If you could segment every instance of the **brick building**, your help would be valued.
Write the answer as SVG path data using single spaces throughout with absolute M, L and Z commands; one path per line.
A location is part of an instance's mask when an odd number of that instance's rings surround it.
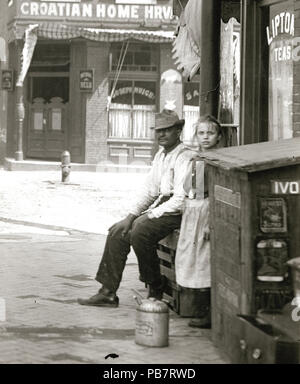
M 13 70 L 19 82 L 13 91 L 6 92 L 8 100 L 7 157 L 18 160 L 31 159 L 58 160 L 62 151 L 66 149 L 71 152 L 72 162 L 91 164 L 110 162 L 121 164 L 150 164 L 154 139 L 150 128 L 155 112 L 160 110 L 166 105 L 173 105 L 180 116 L 187 120 L 184 137 L 188 142 L 191 134 L 191 127 L 198 113 L 201 94 L 199 87 L 200 77 L 196 75 L 191 83 L 184 82 L 174 63 L 172 56 L 172 44 L 177 21 L 172 12 L 173 6 L 180 8 L 187 1 L 169 0 L 119 0 L 37 1 L 11 0 L 4 5 L 8 13 L 8 34 L 9 60 L 7 67 Z M 241 22 L 241 36 L 234 23 L 232 28 L 237 54 L 233 59 L 224 48 L 221 35 L 221 74 L 219 108 L 219 116 L 223 123 L 238 125 L 239 144 L 245 144 L 290 137 L 300 135 L 300 121 L 299 44 L 297 40 L 300 30 L 299 24 L 300 0 L 222 0 L 222 18 L 226 23 L 220 30 L 228 34 L 229 21 L 232 16 Z
M 199 83 L 185 84 L 172 59 L 172 44 L 177 21 L 173 14 L 173 0 L 142 0 L 138 1 L 106 0 L 50 1 L 46 0 L 36 1 L 14 0 L 7 4 L 8 25 L 9 66 L 16 74 L 16 86 L 8 95 L 7 157 L 19 160 L 28 159 L 59 160 L 63 150 L 70 150 L 72 162 L 90 164 L 109 163 L 150 164 L 154 139 L 149 128 L 153 122 L 155 113 L 167 105 L 174 107 L 180 116 L 186 115 L 187 129 L 199 110 Z M 184 93 L 192 95 L 184 107 Z

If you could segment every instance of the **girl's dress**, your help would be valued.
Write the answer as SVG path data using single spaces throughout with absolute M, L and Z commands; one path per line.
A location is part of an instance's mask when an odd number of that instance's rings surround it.
M 205 230 L 209 230 L 209 200 L 207 196 L 206 187 L 204 181 L 204 162 L 201 160 L 193 160 L 186 178 L 185 185 L 185 189 L 188 196 L 185 201 L 185 207 L 183 212 L 179 238 L 178 241 L 175 261 L 176 281 L 180 286 L 190 288 L 209 288 L 211 284 L 210 259 L 210 242 L 204 239 Z

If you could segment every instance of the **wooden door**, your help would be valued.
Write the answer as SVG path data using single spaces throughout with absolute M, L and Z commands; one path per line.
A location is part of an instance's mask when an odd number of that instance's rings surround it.
M 59 160 L 63 151 L 68 149 L 69 115 L 68 117 L 69 105 L 69 80 L 67 76 L 51 76 L 47 74 L 40 76 L 35 76 L 31 78 L 28 111 L 27 151 L 26 153 L 27 157 L 48 160 Z
M 36 98 L 29 108 L 29 121 L 28 144 L 27 156 L 37 158 L 53 160 L 59 160 L 62 152 L 67 148 L 68 113 L 68 103 L 63 103 L 62 99 L 58 97 L 50 99 L 50 103 L 46 103 L 44 99 L 40 98 Z

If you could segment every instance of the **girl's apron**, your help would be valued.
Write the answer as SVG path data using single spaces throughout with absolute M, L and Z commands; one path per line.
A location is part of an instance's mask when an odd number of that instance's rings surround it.
M 209 229 L 209 200 L 206 191 L 204 162 L 200 160 L 193 160 L 191 165 L 190 172 L 188 172 L 184 185 L 186 192 L 190 197 L 185 199 L 185 207 L 183 211 L 182 219 L 177 247 L 175 262 L 176 280 L 179 285 L 189 288 L 205 288 L 210 287 L 211 283 L 210 268 L 210 245 L 209 241 L 204 239 L 204 231 Z
M 195 200 L 186 199 L 186 205 L 183 213 L 175 260 L 176 280 L 179 285 L 189 288 L 206 288 L 211 286 L 210 263 L 210 242 L 204 239 L 204 230 L 209 228 L 209 199 L 206 198 L 201 200 Z

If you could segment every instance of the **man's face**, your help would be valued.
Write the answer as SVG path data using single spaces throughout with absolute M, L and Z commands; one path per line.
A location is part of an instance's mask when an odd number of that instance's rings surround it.
M 180 137 L 181 131 L 181 127 L 180 129 L 177 125 L 172 127 L 162 129 L 158 129 L 156 130 L 156 134 L 158 141 L 159 145 L 163 146 L 166 150 L 173 147 L 178 141 Z

